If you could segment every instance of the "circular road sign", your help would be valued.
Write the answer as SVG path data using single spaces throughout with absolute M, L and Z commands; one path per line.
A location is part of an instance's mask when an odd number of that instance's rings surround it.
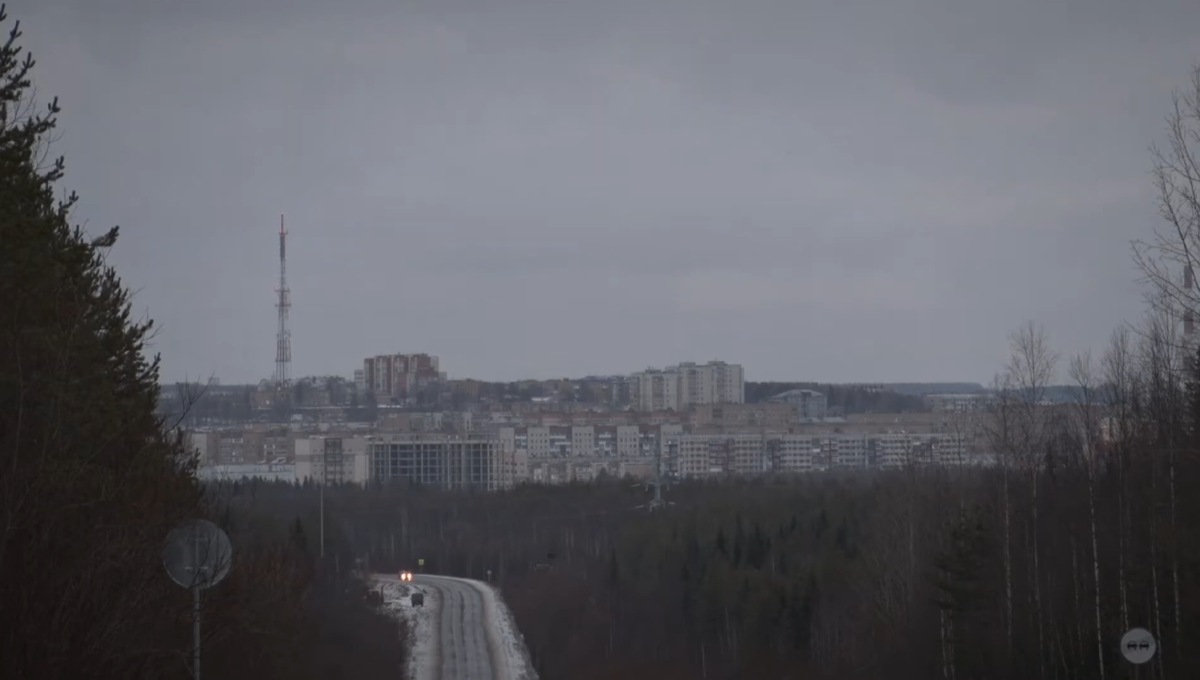
M 206 520 L 191 520 L 180 525 L 169 533 L 163 553 L 163 563 L 171 579 L 184 588 L 206 589 L 215 585 L 225 577 L 230 569 L 232 557 L 232 546 L 226 533 L 214 524 Z
M 1130 629 L 1121 639 L 1120 648 L 1121 653 L 1128 662 L 1139 665 L 1150 661 L 1156 653 L 1157 647 L 1156 641 L 1151 632 L 1144 628 L 1138 628 Z

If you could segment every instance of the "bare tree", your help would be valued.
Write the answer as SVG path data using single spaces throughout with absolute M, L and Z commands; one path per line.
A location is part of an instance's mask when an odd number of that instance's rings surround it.
M 1169 311 L 1160 307 L 1153 309 L 1147 314 L 1141 348 L 1146 397 L 1151 415 L 1148 430 L 1151 497 L 1158 498 L 1162 475 L 1166 477 L 1169 536 L 1166 546 L 1162 545 L 1159 511 L 1157 503 L 1149 510 L 1149 528 L 1151 559 L 1151 587 L 1155 634 L 1162 640 L 1163 613 L 1160 593 L 1158 561 L 1164 552 L 1169 553 L 1170 584 L 1173 615 L 1173 629 L 1177 635 L 1182 627 L 1182 607 L 1179 577 L 1179 547 L 1177 539 L 1177 498 L 1175 486 L 1175 474 L 1177 450 L 1184 426 L 1186 368 L 1189 363 L 1185 345 L 1181 340 L 1178 325 Z M 1161 671 L 1162 655 L 1155 660 Z M 1168 642 L 1163 641 L 1164 651 Z
M 1152 145 L 1153 173 L 1159 212 L 1166 225 L 1156 230 L 1149 241 L 1134 241 L 1133 248 L 1135 260 L 1151 289 L 1148 298 L 1153 308 L 1171 322 L 1171 330 L 1183 319 L 1185 336 L 1158 332 L 1153 343 L 1156 347 L 1169 340 L 1190 355 L 1186 341 L 1192 331 L 1200 296 L 1193 279 L 1200 255 L 1200 64 L 1193 67 L 1187 86 L 1173 92 L 1171 108 L 1166 119 L 1165 146 Z M 1166 443 L 1168 492 L 1172 535 L 1177 534 L 1177 509 L 1175 482 L 1177 446 L 1174 436 L 1179 424 L 1173 421 L 1166 425 L 1171 431 L 1171 439 Z M 1176 633 L 1181 627 L 1178 564 L 1178 546 L 1173 544 L 1172 575 Z M 1174 362 L 1159 361 L 1155 367 L 1172 367 Z M 1165 394 L 1173 399 L 1175 380 L 1170 380 L 1172 389 Z
M 1135 260 L 1151 289 L 1147 297 L 1155 313 L 1148 324 L 1148 370 L 1154 382 L 1151 392 L 1164 408 L 1154 412 L 1169 414 L 1168 421 L 1159 425 L 1169 433 L 1165 443 L 1170 521 L 1173 536 L 1177 531 L 1177 507 L 1175 483 L 1177 447 L 1176 436 L 1181 427 L 1181 391 L 1178 386 L 1191 358 L 1187 337 L 1193 330 L 1194 317 L 1200 298 L 1194 280 L 1200 249 L 1200 66 L 1195 66 L 1186 87 L 1173 93 L 1171 109 L 1166 121 L 1166 146 L 1152 146 L 1153 174 L 1160 214 L 1167 226 L 1156 230 L 1151 241 L 1134 241 Z M 1178 547 L 1173 545 L 1172 580 L 1176 633 L 1181 629 Z M 1180 318 L 1185 326 L 1182 337 L 1177 331 Z
M 1091 541 L 1094 585 L 1095 589 L 1094 606 L 1096 648 L 1099 666 L 1099 676 L 1102 680 L 1105 676 L 1103 628 L 1101 613 L 1101 576 L 1099 546 L 1096 515 L 1096 486 L 1099 451 L 1099 439 L 1101 415 L 1096 398 L 1098 388 L 1097 371 L 1089 351 L 1071 358 L 1069 375 L 1079 390 L 1075 405 L 1076 426 L 1082 451 L 1081 461 L 1086 474 L 1088 494 L 1089 530 Z
M 1187 87 L 1173 93 L 1171 110 L 1166 119 L 1166 146 L 1151 146 L 1154 181 L 1160 215 L 1166 223 L 1165 227 L 1155 230 L 1149 241 L 1138 240 L 1133 243 L 1134 260 L 1153 290 L 1147 299 L 1154 309 L 1167 312 L 1173 319 L 1178 319 L 1196 309 L 1200 299 L 1191 279 L 1200 258 L 1200 65 L 1193 68 Z
M 1117 480 L 1118 593 L 1121 628 L 1126 631 L 1130 626 L 1127 573 L 1130 520 L 1128 477 L 1128 459 L 1136 429 L 1134 406 L 1140 387 L 1140 379 L 1133 350 L 1130 327 L 1122 326 L 1113 333 L 1103 359 L 1107 433 L 1111 446 L 1112 455 L 1109 459 L 1110 463 L 1115 461 Z
M 1039 497 L 1040 473 L 1051 450 L 1049 445 L 1052 434 L 1052 413 L 1045 405 L 1046 391 L 1054 377 L 1058 356 L 1050 347 L 1045 328 L 1030 321 L 1010 336 L 1011 355 L 1006 371 L 1016 395 L 1016 439 L 1014 451 L 1018 465 L 1029 475 L 1031 519 L 1030 534 L 1031 549 L 1030 577 L 1033 593 L 1035 619 L 1040 639 L 1044 639 L 1044 613 L 1042 609 L 1039 520 Z M 1044 653 L 1039 649 L 1040 671 L 1045 674 Z
M 985 426 L 987 437 L 1001 471 L 1001 498 L 1003 525 L 1002 556 L 1004 579 L 1004 610 L 1001 617 L 1004 622 L 1007 658 L 1011 660 L 1013 652 L 1013 588 L 1011 546 L 1011 526 L 1012 508 L 1010 478 L 1010 471 L 1013 467 L 1016 411 L 1016 400 L 1010 375 L 995 375 L 992 384 L 992 391 L 995 396 Z

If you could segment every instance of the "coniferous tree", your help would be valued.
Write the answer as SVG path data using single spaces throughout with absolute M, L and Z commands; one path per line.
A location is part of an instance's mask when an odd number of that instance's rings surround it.
M 105 252 L 117 242 L 117 227 L 93 238 L 69 222 L 75 196 L 57 197 L 65 166 L 63 159 L 45 160 L 59 109 L 56 99 L 40 106 L 32 99 L 32 57 L 21 49 L 19 24 L 14 24 L 0 50 L 0 612 L 0 677 L 127 677 L 167 646 L 161 621 L 173 598 L 162 577 L 161 544 L 170 528 L 199 502 L 198 491 L 177 439 L 169 435 L 155 409 L 158 392 L 158 360 L 146 357 L 145 346 L 153 324 L 133 319 L 129 292 L 105 261 Z

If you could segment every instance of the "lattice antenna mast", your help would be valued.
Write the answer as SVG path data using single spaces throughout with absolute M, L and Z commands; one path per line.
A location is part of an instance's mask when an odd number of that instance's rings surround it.
M 280 389 L 288 387 L 290 383 L 290 374 L 291 352 L 289 322 L 290 292 L 286 280 L 286 241 L 287 231 L 284 224 L 284 217 L 281 213 L 280 220 L 279 242 L 280 250 L 280 274 L 279 285 L 277 289 L 278 299 L 277 303 L 278 319 L 275 379 L 276 387 Z

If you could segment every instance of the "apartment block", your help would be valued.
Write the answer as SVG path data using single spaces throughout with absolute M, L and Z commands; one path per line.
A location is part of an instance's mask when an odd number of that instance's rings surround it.
M 638 409 L 644 411 L 679 411 L 681 402 L 679 392 L 680 382 L 678 374 L 670 371 L 660 371 L 651 369 L 642 372 L 633 374 L 630 379 L 635 404 Z
M 629 460 L 641 457 L 641 428 L 635 425 L 618 425 L 615 429 L 614 436 L 616 444 L 616 448 L 615 453 L 617 458 L 624 460 Z
M 595 428 L 590 426 L 570 427 L 571 447 L 571 457 L 578 457 L 589 458 L 595 456 L 597 452 Z

